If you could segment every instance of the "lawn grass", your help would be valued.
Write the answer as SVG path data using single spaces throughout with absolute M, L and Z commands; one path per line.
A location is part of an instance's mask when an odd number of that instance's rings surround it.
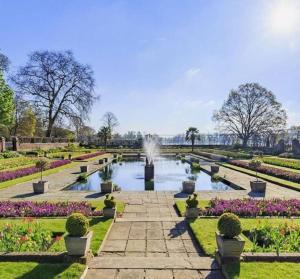
M 180 216 L 184 216 L 186 207 L 186 205 L 185 201 L 181 200 L 177 200 L 176 199 L 175 204 L 179 212 Z M 202 208 L 204 208 L 209 206 L 210 205 L 210 201 L 208 200 L 199 200 L 199 206 L 197 207 Z
M 300 191 L 300 184 L 286 180 L 274 177 L 275 176 L 265 175 L 267 174 L 258 173 L 257 175 L 258 177 L 267 181 L 278 185 L 284 187 Z M 235 170 L 248 175 L 256 177 L 256 172 L 245 168 L 235 166 L 227 163 L 223 163 L 222 166 L 230 169 Z
M 217 225 L 218 219 L 216 218 L 197 218 L 199 219 L 189 221 L 189 224 L 199 244 L 205 253 L 205 254 L 210 256 L 214 256 L 217 245 L 216 247 L 215 233 L 217 229 Z M 275 218 L 270 219 L 262 218 L 240 218 L 241 224 L 242 222 L 242 227 L 244 231 L 252 229 L 256 227 L 260 224 L 278 225 L 285 222 L 300 225 L 300 219 Z M 251 251 L 252 247 L 252 243 L 247 237 L 242 234 L 242 238 L 246 241 L 244 251 Z
M 300 278 L 300 272 L 299 263 L 292 263 L 284 262 L 286 263 L 278 262 L 239 262 L 241 263 L 229 264 L 224 266 L 225 271 L 230 279 L 270 279 L 268 278 L 277 279 L 283 279 L 281 278 L 289 279 L 293 279 Z
M 107 219 L 103 217 L 95 217 L 89 219 L 90 223 L 90 230 L 93 231 L 93 235 L 91 243 L 91 249 L 93 254 L 97 254 L 99 248 L 113 220 L 114 219 Z M 67 218 L 40 218 L 36 219 L 42 227 L 56 233 L 62 233 L 62 236 L 66 235 L 65 225 Z M 66 251 L 66 249 L 63 237 L 61 239 L 53 244 L 49 250 L 49 251 L 54 252 L 59 252 Z M 24 222 L 24 219 L 14 218 L 0 218 L 0 231 L 7 223 L 11 223 L 9 224 Z
M 87 201 L 93 206 L 91 207 L 96 207 L 95 211 L 96 210 L 102 210 L 104 207 L 104 200 L 96 200 L 98 201 L 92 200 L 94 201 Z M 123 213 L 125 209 L 125 205 L 123 201 L 116 201 L 117 205 L 117 213 L 123 214 L 121 213 Z
M 76 263 L 64 264 L 54 264 L 30 262 L 0 262 L 0 279 L 13 279 L 17 278 L 28 279 L 73 279 L 78 279 L 81 275 L 85 269 L 85 265 L 80 264 Z
M 40 173 L 36 173 L 34 174 L 22 177 L 15 179 L 10 180 L 3 182 L 0 183 L 0 189 L 2 189 L 21 183 L 26 182 L 31 180 L 36 179 L 40 177 Z M 43 176 L 45 176 L 56 173 L 62 170 L 73 167 L 77 164 L 73 162 L 70 163 L 56 168 L 55 168 L 48 170 L 47 170 L 43 172 Z

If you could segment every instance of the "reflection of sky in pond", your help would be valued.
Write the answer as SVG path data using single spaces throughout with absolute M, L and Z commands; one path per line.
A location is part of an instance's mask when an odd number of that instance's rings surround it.
M 100 183 L 106 179 L 110 179 L 124 191 L 142 191 L 146 189 L 150 189 L 160 191 L 179 191 L 182 187 L 182 181 L 187 180 L 194 180 L 196 183 L 196 190 L 231 190 L 233 189 L 221 182 L 211 182 L 211 177 L 203 172 L 191 172 L 190 165 L 187 163 L 183 163 L 179 160 L 176 160 L 172 158 L 167 158 L 159 157 L 155 162 L 155 175 L 153 184 L 144 182 L 144 168 L 145 164 L 144 161 L 124 161 L 113 164 L 110 167 L 107 171 L 99 171 L 94 173 L 88 177 L 88 181 L 85 183 L 77 183 L 71 186 L 70 190 L 79 190 L 100 191 Z

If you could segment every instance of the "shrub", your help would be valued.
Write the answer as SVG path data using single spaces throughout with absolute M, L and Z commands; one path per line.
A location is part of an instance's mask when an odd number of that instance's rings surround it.
M 192 194 L 194 195 L 190 195 L 186 201 L 186 206 L 189 208 L 197 208 L 198 206 L 199 200 L 198 202 L 197 194 L 195 193 Z
M 70 236 L 77 237 L 81 237 L 85 235 L 88 231 L 89 226 L 89 222 L 88 220 L 83 214 L 79 213 L 72 213 L 68 218 L 66 222 L 66 229 Z
M 239 219 L 235 214 L 231 213 L 225 213 L 221 215 L 218 221 L 218 229 L 221 235 L 222 235 L 226 238 L 232 239 L 240 234 L 242 230 L 241 227 L 241 223 Z
M 87 180 L 87 174 L 85 173 L 81 174 L 77 177 L 77 182 L 86 182 Z
M 249 162 L 249 167 L 254 170 L 256 171 L 256 179 L 258 180 L 257 172 L 259 168 L 260 168 L 262 164 L 260 160 L 259 160 L 254 159 Z
M 6 151 L 1 153 L 0 154 L 0 159 L 3 159 L 14 158 L 22 156 L 22 155 L 17 152 L 13 151 Z
M 192 170 L 201 170 L 200 164 L 196 162 L 192 162 L 191 167 Z
M 116 206 L 116 202 L 113 196 L 111 196 L 108 194 L 106 194 L 106 199 L 105 197 L 104 203 L 106 208 L 115 208 Z
M 217 174 L 213 174 L 211 177 L 212 182 L 218 182 L 222 181 L 222 177 Z

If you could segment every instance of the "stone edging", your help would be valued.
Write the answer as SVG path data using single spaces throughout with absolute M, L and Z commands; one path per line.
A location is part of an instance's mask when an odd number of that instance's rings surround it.
M 263 252 L 257 253 L 246 253 L 246 252 L 242 254 L 243 261 L 246 262 L 251 262 L 255 261 L 260 262 L 258 261 L 271 262 L 277 261 L 280 262 L 300 262 L 300 253 L 280 253 L 278 254 L 274 252 L 270 252 L 264 253 Z
M 0 253 L 0 262 L 5 262 L 9 261 L 16 262 L 23 261 L 27 262 L 31 261 L 41 263 L 76 263 L 87 264 L 93 257 L 92 253 L 90 252 L 85 256 L 81 257 L 71 256 L 66 253 L 68 252 L 11 252 L 7 253 Z

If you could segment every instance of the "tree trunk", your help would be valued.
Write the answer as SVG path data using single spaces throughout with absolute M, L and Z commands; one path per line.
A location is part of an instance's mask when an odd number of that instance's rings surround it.
M 245 149 L 248 145 L 248 140 L 250 139 L 246 138 L 243 138 L 242 141 L 243 141 L 242 145 Z
M 49 121 L 46 133 L 46 137 L 51 137 L 53 126 L 54 122 L 51 120 L 49 120 Z

